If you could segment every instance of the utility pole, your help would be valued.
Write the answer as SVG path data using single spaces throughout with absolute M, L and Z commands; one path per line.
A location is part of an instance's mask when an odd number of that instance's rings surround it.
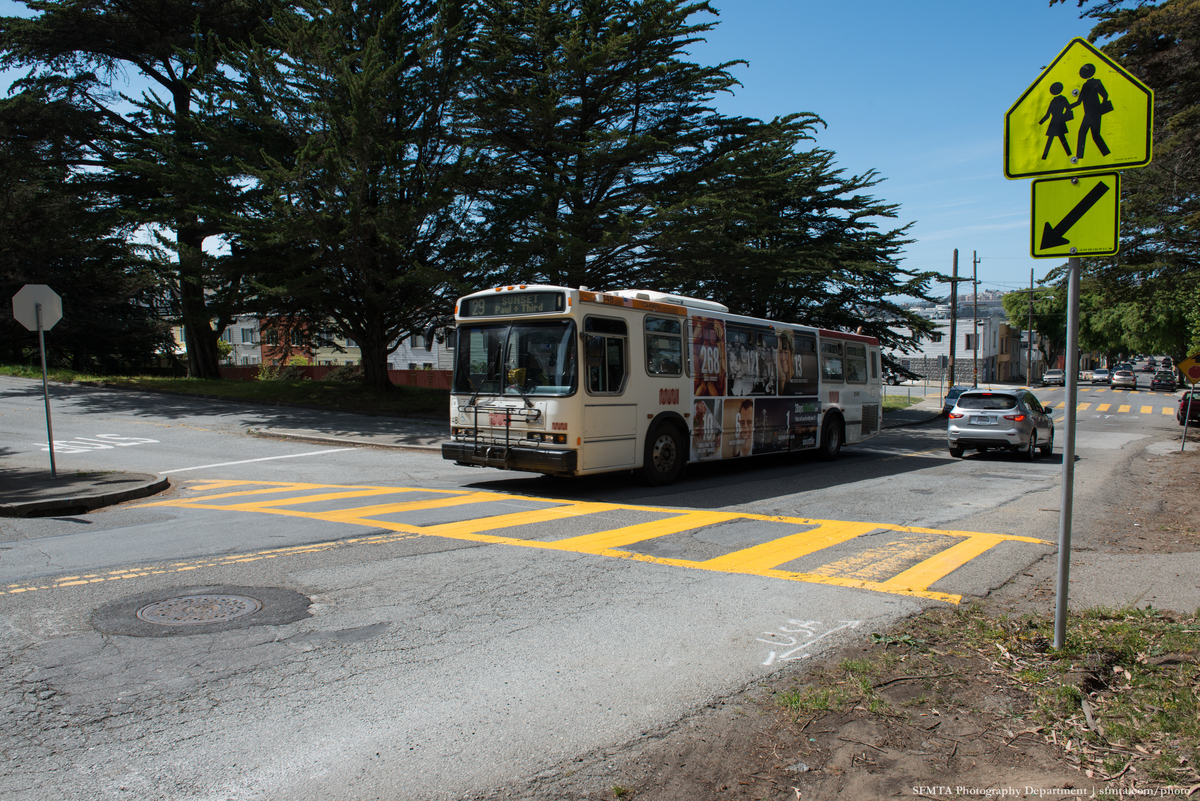
M 1030 288 L 1027 290 L 1013 290 L 1014 293 L 1022 293 L 1027 294 L 1028 302 L 1028 334 L 1026 384 L 1032 384 L 1033 378 L 1032 371 L 1033 329 L 1034 283 L 1034 270 L 1031 268 Z
M 953 256 L 952 276 L 948 278 L 941 276 L 936 277 L 939 282 L 951 284 L 950 304 L 951 308 L 950 337 L 948 364 L 948 374 L 947 389 L 954 385 L 955 379 L 956 346 L 957 334 L 958 299 L 957 286 L 960 281 L 972 280 L 958 277 L 958 249 L 954 249 Z
M 953 259 L 951 285 L 951 317 L 948 368 L 947 391 L 955 385 L 955 367 L 957 320 L 957 295 L 958 273 L 958 251 L 956 247 L 953 252 Z
M 1028 360 L 1026 380 L 1026 385 L 1032 385 L 1032 361 L 1033 339 L 1033 303 L 1034 281 L 1034 271 L 1031 267 L 1031 274 L 1029 294 L 1029 310 L 1028 353 Z
M 972 278 L 973 292 L 973 342 L 974 346 L 973 357 L 973 386 L 978 389 L 978 364 L 979 342 L 978 315 L 978 293 L 977 266 L 980 260 L 977 256 L 977 252 L 973 250 L 973 274 Z

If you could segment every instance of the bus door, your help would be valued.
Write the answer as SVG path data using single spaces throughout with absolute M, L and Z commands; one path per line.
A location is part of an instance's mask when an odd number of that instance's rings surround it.
M 628 322 L 622 319 L 589 315 L 584 320 L 583 340 L 584 362 L 584 392 L 582 470 L 635 466 L 637 449 L 637 405 L 625 395 L 630 379 L 630 359 Z

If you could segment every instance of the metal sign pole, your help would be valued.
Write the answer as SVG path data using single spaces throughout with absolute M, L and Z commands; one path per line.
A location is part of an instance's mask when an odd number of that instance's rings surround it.
M 50 460 L 52 477 L 57 478 L 54 450 L 54 442 L 51 418 L 51 412 L 49 400 L 46 356 L 42 318 L 42 304 L 38 302 L 35 306 L 43 382 Z
M 1195 398 L 1195 383 L 1193 383 L 1192 388 L 1189 390 L 1187 406 L 1185 411 L 1183 435 L 1181 441 L 1181 454 L 1185 449 L 1186 441 L 1190 420 L 1192 403 Z
M 1064 367 L 1066 388 L 1066 394 L 1064 423 L 1065 427 L 1060 515 L 1056 607 L 1053 648 L 1061 649 L 1065 643 L 1071 547 L 1071 532 L 1073 497 L 1073 479 L 1075 452 L 1077 386 L 1078 382 L 1078 357 L 1080 261 L 1078 257 L 1070 257 L 1068 264 L 1069 268 L 1066 355 Z

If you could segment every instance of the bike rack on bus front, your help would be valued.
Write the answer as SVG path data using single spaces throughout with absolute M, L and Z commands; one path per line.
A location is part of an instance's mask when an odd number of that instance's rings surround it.
M 472 456 L 483 460 L 486 466 L 501 468 L 508 468 L 508 456 L 511 445 L 511 424 L 514 418 L 527 423 L 540 419 L 542 413 L 539 409 L 531 407 L 520 408 L 499 404 L 469 404 L 458 407 L 460 413 L 469 412 L 474 415 L 472 427 L 473 435 L 472 443 L 473 451 Z M 481 442 L 478 415 L 482 412 L 492 415 L 503 414 L 505 435 L 503 447 L 494 442 Z M 502 448 L 499 458 L 493 454 L 498 448 Z M 493 421 L 489 418 L 490 427 Z

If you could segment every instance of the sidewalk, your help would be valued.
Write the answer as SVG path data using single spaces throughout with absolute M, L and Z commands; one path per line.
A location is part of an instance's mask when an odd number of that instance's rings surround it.
M 169 488 L 167 477 L 148 474 L 123 472 L 59 473 L 55 478 L 48 469 L 24 468 L 0 468 L 0 517 L 33 517 L 81 514 L 103 507 L 155 494 Z

